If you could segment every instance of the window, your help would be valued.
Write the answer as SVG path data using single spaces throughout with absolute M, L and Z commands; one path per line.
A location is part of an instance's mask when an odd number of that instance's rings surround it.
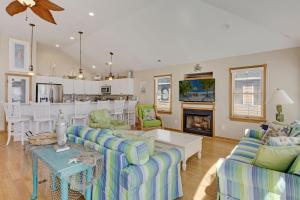
M 171 104 L 172 98 L 172 75 L 164 75 L 162 76 L 155 76 L 154 79 L 154 91 L 155 103 L 158 113 L 166 113 L 170 114 L 172 110 L 172 102 Z
M 243 121 L 256 122 L 265 121 L 265 101 L 266 97 L 265 93 L 266 81 L 266 65 L 258 65 L 260 66 L 255 66 L 234 68 L 230 68 L 230 85 L 231 83 L 230 92 L 230 116 L 231 120 Z

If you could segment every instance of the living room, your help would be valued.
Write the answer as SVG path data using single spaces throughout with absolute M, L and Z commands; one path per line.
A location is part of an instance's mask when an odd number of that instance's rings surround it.
M 297 25 L 299 2 L 278 2 L 268 1 L 260 2 L 231 0 L 223 2 L 213 0 L 169 1 L 98 1 L 94 0 L 73 2 L 40 0 L 9 0 L 0 2 L 0 23 L 4 28 L 0 30 L 0 146 L 1 152 L 0 199 L 146 199 L 299 199 L 300 171 L 300 93 L 298 87 L 300 80 L 300 47 L 299 38 L 300 30 Z

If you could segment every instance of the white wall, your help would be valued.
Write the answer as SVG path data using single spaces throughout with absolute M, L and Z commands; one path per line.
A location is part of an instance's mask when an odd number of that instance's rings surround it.
M 254 65 L 259 64 L 267 64 L 267 120 L 275 120 L 275 106 L 269 105 L 268 101 L 272 93 L 275 88 L 283 88 L 295 102 L 293 105 L 284 106 L 284 111 L 287 123 L 288 122 L 295 119 L 300 119 L 300 48 L 291 48 L 293 49 L 288 49 L 249 55 L 226 58 L 201 62 L 196 62 L 203 66 L 202 72 L 213 72 L 216 81 L 215 124 L 215 135 L 218 136 L 236 139 L 241 138 L 244 132 L 244 129 L 249 127 L 256 128 L 257 124 L 253 123 L 237 122 L 229 120 L 229 67 L 237 67 Z M 166 127 L 176 129 L 181 129 L 181 103 L 178 101 L 179 97 L 179 81 L 184 79 L 184 74 L 193 73 L 193 67 L 194 63 L 190 64 L 173 66 L 167 66 L 162 68 L 135 72 L 135 95 L 137 95 L 142 103 L 153 103 L 154 91 L 153 76 L 157 75 L 172 74 L 173 87 L 172 108 L 172 115 L 162 115 Z M 146 81 L 146 93 L 141 93 L 139 86 L 142 81 Z
M 59 76 L 68 75 L 74 67 L 78 69 L 78 62 L 58 48 L 52 47 L 42 44 L 38 43 L 34 43 L 33 58 L 33 62 L 35 73 L 39 75 L 51 75 L 50 69 L 51 65 L 56 64 L 56 75 Z M 9 36 L 5 35 L 0 35 L 0 102 L 5 102 L 5 73 L 9 73 Z M 3 131 L 5 126 L 5 118 L 4 111 L 2 106 L 0 106 L 0 131 Z M 32 85 L 32 96 L 35 97 L 35 79 L 33 76 L 32 80 L 33 84 Z M 86 69 L 85 72 L 87 80 L 92 78 L 92 73 Z M 17 39 L 24 40 L 28 40 L 28 38 L 14 38 Z M 14 71 L 10 73 L 15 73 Z

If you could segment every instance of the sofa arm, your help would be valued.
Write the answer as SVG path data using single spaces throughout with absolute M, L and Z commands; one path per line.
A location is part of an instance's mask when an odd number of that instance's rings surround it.
M 266 131 L 262 129 L 245 129 L 245 132 L 244 137 L 246 137 L 256 139 L 261 140 L 264 135 Z
M 291 192 L 291 194 L 295 191 L 298 195 L 298 188 L 300 184 L 300 177 L 291 174 L 283 173 L 276 171 L 263 168 L 233 160 L 227 159 L 219 159 L 217 166 L 217 175 L 219 182 L 219 186 L 221 190 L 227 187 L 224 183 L 229 182 L 239 183 L 240 185 L 244 185 L 244 188 L 256 188 L 267 191 L 277 194 L 284 194 L 287 192 Z
M 177 167 L 180 163 L 181 159 L 181 152 L 177 148 L 173 148 L 163 152 L 161 152 L 155 155 L 150 157 L 149 161 L 146 164 L 142 165 L 130 165 L 126 168 L 122 170 L 121 175 L 121 185 L 127 190 L 131 190 L 129 189 L 134 188 L 146 182 L 163 173 L 165 173 L 171 168 Z

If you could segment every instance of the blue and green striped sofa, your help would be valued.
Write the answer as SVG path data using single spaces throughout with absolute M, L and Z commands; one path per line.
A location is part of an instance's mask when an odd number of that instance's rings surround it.
M 180 171 L 181 152 L 175 148 L 149 156 L 148 146 L 143 141 L 135 141 L 114 136 L 112 130 L 108 129 L 94 129 L 86 127 L 69 127 L 67 132 L 69 141 L 79 144 L 91 146 L 100 153 L 104 155 L 104 168 L 102 174 L 98 183 L 93 186 L 93 200 L 168 200 L 175 199 L 183 195 Z
M 220 159 L 217 164 L 218 192 L 218 196 L 220 200 L 293 200 L 300 200 L 300 177 L 295 175 L 280 172 L 255 166 L 251 164 L 255 160 L 257 151 L 262 143 L 260 140 L 260 135 L 258 131 L 247 129 L 248 133 L 240 142 L 226 159 Z

